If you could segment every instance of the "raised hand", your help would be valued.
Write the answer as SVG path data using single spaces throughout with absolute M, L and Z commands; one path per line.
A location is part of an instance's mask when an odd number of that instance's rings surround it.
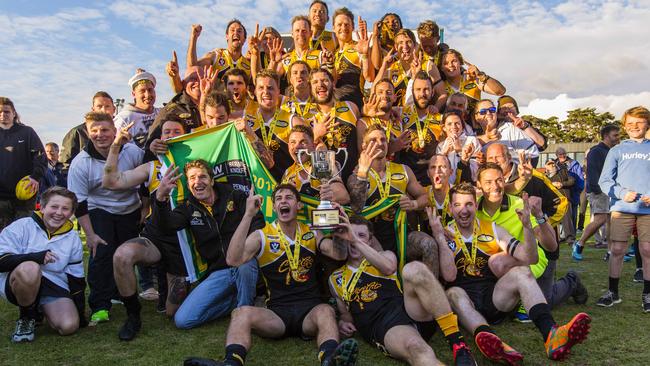
M 333 64 L 334 62 L 334 57 L 333 53 L 326 49 L 325 49 L 321 52 L 322 64 L 328 66 Z
M 158 189 L 156 191 L 156 198 L 160 201 L 166 201 L 173 188 L 175 188 L 178 180 L 183 175 L 179 173 L 179 168 L 174 166 L 174 163 L 168 168 L 160 181 Z
M 393 49 L 385 55 L 382 61 L 386 66 L 387 67 L 391 66 L 397 59 L 397 51 L 394 49 Z
M 511 112 L 509 112 L 508 115 L 508 117 L 516 127 L 523 130 L 524 129 L 528 126 L 525 125 L 527 124 L 525 120 Z
M 199 24 L 192 24 L 191 29 L 191 38 L 195 40 L 198 39 L 202 31 L 202 26 Z
M 542 210 L 542 198 L 537 196 L 529 196 L 528 198 L 528 202 L 532 215 L 536 217 L 542 217 L 544 214 Z
M 255 55 L 259 54 L 259 47 L 261 43 L 261 35 L 259 29 L 259 23 L 256 23 L 255 33 L 248 39 L 249 49 L 250 53 Z
M 532 224 L 530 219 L 531 211 L 528 194 L 525 191 L 522 195 L 523 204 L 524 204 L 523 208 L 515 210 L 520 220 L 525 228 L 532 229 Z
M 471 144 L 467 144 L 467 145 L 463 147 L 461 154 L 461 161 L 465 163 L 469 162 L 470 158 L 472 157 L 473 149 L 473 145 Z
M 533 167 L 530 158 L 526 152 L 521 149 L 518 153 L 519 160 L 518 171 L 519 176 L 525 178 L 528 182 L 532 177 L 533 171 Z
M 418 49 L 414 49 L 411 65 L 409 72 L 410 71 L 411 78 L 413 78 L 418 71 L 420 71 L 422 65 L 423 59 L 423 55 L 422 51 Z
M 202 96 L 207 96 L 213 88 L 215 82 L 217 77 L 217 72 L 210 65 L 204 66 L 202 76 L 199 76 L 199 83 Z
M 480 70 L 474 65 L 466 61 L 465 60 L 465 64 L 468 66 L 467 71 L 468 79 L 473 80 L 477 80 L 479 76 L 480 72 Z
M 383 152 L 375 141 L 370 141 L 363 151 L 360 153 L 358 161 L 358 173 L 366 175 L 369 170 L 371 166 L 373 161 L 381 156 Z
M 269 48 L 269 57 L 270 61 L 278 63 L 282 60 L 283 52 L 283 42 L 282 38 L 274 38 L 268 46 Z
M 375 117 L 379 116 L 379 101 L 375 93 L 371 93 L 371 94 L 367 102 L 363 104 L 362 110 L 362 114 L 365 116 L 371 117 Z
M 135 121 L 133 121 L 129 123 L 129 124 L 122 128 L 118 129 L 116 136 L 113 142 L 114 145 L 121 146 L 123 145 L 132 139 L 132 137 L 130 133 L 129 134 L 129 129 L 134 125 Z
M 168 76 L 173 78 L 179 75 L 179 69 L 177 55 L 175 51 L 173 49 L 172 60 L 167 63 L 166 68 L 166 72 Z
M 358 31 L 354 33 L 356 33 L 358 40 L 356 46 L 355 44 L 355 49 L 359 54 L 364 55 L 368 54 L 369 50 L 369 39 L 367 31 L 367 22 L 360 17 L 362 16 L 358 16 Z
M 247 198 L 246 203 L 245 215 L 251 217 L 255 216 L 260 209 L 261 208 L 262 200 L 263 199 L 261 195 L 256 195 L 254 189 L 254 184 L 252 184 L 249 190 L 249 193 Z
M 412 142 L 412 137 L 410 133 L 405 132 L 400 135 L 395 140 L 391 141 L 392 148 L 393 152 L 395 152 L 403 150 L 410 146 Z

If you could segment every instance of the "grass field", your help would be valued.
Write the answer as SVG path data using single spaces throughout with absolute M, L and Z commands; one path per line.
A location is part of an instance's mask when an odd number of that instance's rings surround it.
M 37 328 L 36 342 L 24 344 L 12 344 L 9 339 L 13 331 L 18 310 L 6 302 L 0 302 L 0 365 L 180 365 L 187 355 L 197 355 L 218 358 L 223 356 L 223 349 L 228 320 L 223 319 L 190 331 L 177 330 L 166 316 L 156 313 L 154 302 L 145 302 L 143 310 L 143 330 L 135 340 L 129 343 L 119 341 L 116 334 L 126 315 L 122 305 L 114 305 L 110 322 L 83 329 L 73 336 L 59 337 L 46 325 Z M 648 346 L 650 315 L 642 313 L 640 295 L 643 286 L 632 282 L 633 262 L 625 264 L 620 286 L 623 303 L 609 309 L 597 308 L 594 303 L 607 287 L 607 266 L 601 259 L 605 251 L 586 247 L 584 262 L 576 263 L 571 261 L 569 247 L 564 243 L 557 273 L 564 274 L 569 268 L 578 271 L 590 293 L 590 298 L 586 306 L 564 305 L 554 310 L 555 319 L 560 323 L 568 321 L 572 315 L 580 311 L 587 311 L 593 319 L 590 337 L 586 343 L 575 348 L 572 356 L 564 365 L 646 365 L 650 363 L 650 350 Z M 253 337 L 253 347 L 248 356 L 247 365 L 317 365 L 315 343 L 292 339 L 274 341 Z M 506 342 L 525 355 L 525 365 L 547 365 L 552 363 L 545 357 L 543 345 L 540 334 L 533 325 L 524 325 L 509 321 L 496 327 L 497 332 Z M 399 364 L 384 356 L 374 348 L 360 340 L 360 365 L 394 365 Z M 440 358 L 448 364 L 451 360 L 451 354 L 440 332 L 434 335 L 430 343 Z M 478 352 L 471 341 L 470 343 L 480 365 L 490 364 Z

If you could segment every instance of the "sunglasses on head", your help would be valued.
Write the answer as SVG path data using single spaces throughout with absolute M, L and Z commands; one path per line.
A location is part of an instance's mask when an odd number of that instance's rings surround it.
M 497 110 L 496 107 L 492 106 L 494 107 L 480 109 L 478 112 L 481 115 L 486 115 L 488 113 L 496 113 Z

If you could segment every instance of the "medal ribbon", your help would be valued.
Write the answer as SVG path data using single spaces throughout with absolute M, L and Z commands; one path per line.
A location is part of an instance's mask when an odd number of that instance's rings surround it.
M 441 224 L 445 224 L 446 219 L 448 215 L 449 197 L 447 193 L 443 202 L 443 204 L 441 218 Z M 432 185 L 430 186 L 429 187 L 429 198 L 430 204 L 432 208 L 433 209 L 437 210 L 437 202 L 434 195 L 433 189 L 433 185 Z
M 279 240 L 283 247 L 287 257 L 291 270 L 294 271 L 298 270 L 300 259 L 300 255 L 301 239 L 302 235 L 301 233 L 299 224 L 297 223 L 295 235 L 294 240 L 294 246 L 293 253 L 290 249 L 290 246 L 285 237 L 285 235 L 277 222 L 274 225 L 279 234 Z
M 353 293 L 361 275 L 362 275 L 365 269 L 369 266 L 369 262 L 364 258 L 357 270 L 353 273 L 350 279 L 349 284 L 346 280 L 345 276 L 343 276 L 342 281 L 343 298 L 346 302 L 350 302 L 350 298 Z
M 431 119 L 431 117 L 428 111 L 421 125 L 420 123 L 420 119 L 417 112 L 417 108 L 414 107 L 410 118 L 414 119 L 414 124 L 415 122 L 418 138 L 419 145 L 422 149 L 424 146 L 425 138 L 428 132 L 429 126 Z
M 386 182 L 382 183 L 380 175 L 371 167 L 369 171 L 371 176 L 375 179 L 377 188 L 380 193 L 380 197 L 383 199 L 389 196 L 391 184 L 391 174 L 389 171 L 389 163 L 387 162 L 385 173 Z
M 305 118 L 305 114 L 309 112 L 311 108 L 311 97 L 308 97 L 308 98 L 305 104 L 305 107 L 301 110 L 300 106 L 300 102 L 298 100 L 295 96 L 292 96 L 291 102 L 292 102 L 294 113 L 299 115 L 300 117 L 304 119 Z
M 279 109 L 276 109 L 271 121 L 268 131 L 266 129 L 265 122 L 258 108 L 256 119 L 259 125 L 262 134 L 262 138 L 265 146 L 270 147 L 270 143 L 271 143 L 275 128 Z
M 454 220 L 455 242 L 461 249 L 465 258 L 469 261 L 472 267 L 476 265 L 477 248 L 478 240 L 478 223 L 475 219 L 473 226 L 472 251 L 471 256 L 462 237 L 459 229 L 456 222 Z M 474 275 L 474 274 L 467 270 L 468 266 L 466 263 L 465 270 L 467 274 Z

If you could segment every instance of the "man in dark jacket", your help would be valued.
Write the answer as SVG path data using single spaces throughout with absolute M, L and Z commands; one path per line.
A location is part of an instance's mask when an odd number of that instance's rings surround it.
M 28 200 L 19 200 L 16 196 L 15 189 L 17 184 L 23 177 L 28 176 L 30 181 L 28 188 L 34 193 L 38 192 L 39 184 L 47 169 L 47 162 L 42 143 L 35 131 L 29 126 L 24 125 L 20 122 L 12 101 L 8 98 L 0 97 L 0 173 L 0 222 L 0 230 L 19 218 L 29 216 L 35 207 L 35 197 Z
M 195 247 L 201 261 L 208 267 L 206 273 L 201 281 L 188 296 L 175 314 L 176 327 L 183 329 L 193 328 L 211 320 L 227 315 L 235 307 L 253 304 L 258 268 L 254 259 L 236 268 L 228 266 L 226 262 L 226 253 L 232 237 L 241 222 L 245 212 L 247 195 L 233 189 L 230 185 L 213 182 L 213 172 L 207 162 L 200 159 L 185 164 L 184 171 L 191 197 L 171 211 L 169 201 L 169 195 L 180 177 L 177 168 L 167 170 L 156 193 L 152 219 L 157 222 L 157 227 L 166 228 L 172 231 L 186 229 L 190 231 L 195 241 Z M 265 226 L 263 215 L 259 211 L 248 227 L 248 234 Z
M 581 238 L 574 243 L 573 248 L 572 255 L 574 259 L 579 261 L 583 259 L 582 253 L 587 240 L 588 240 L 604 225 L 608 225 L 609 211 L 609 196 L 602 191 L 598 183 L 609 149 L 618 144 L 620 140 L 620 127 L 609 123 L 600 130 L 601 142 L 590 149 L 587 155 L 586 193 L 593 219 L 585 229 Z

